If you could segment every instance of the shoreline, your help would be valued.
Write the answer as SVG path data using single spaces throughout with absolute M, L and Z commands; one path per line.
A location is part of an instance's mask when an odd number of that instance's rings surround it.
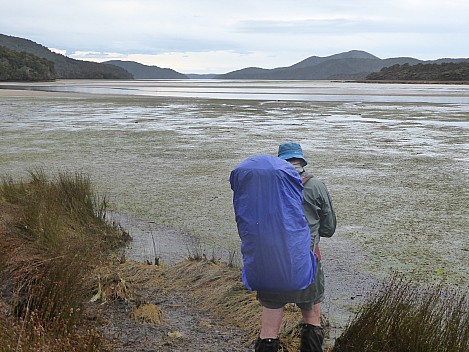
M 469 85 L 469 81 L 446 81 L 426 80 L 345 80 L 339 82 L 358 83 L 367 83 L 390 84 L 429 84 L 433 85 L 437 84 L 454 85 Z
M 324 268 L 326 284 L 325 299 L 322 303 L 322 311 L 329 321 L 332 339 L 338 338 L 354 315 L 354 307 L 358 307 L 381 284 L 381 280 L 361 268 L 366 260 L 366 256 L 363 252 L 356 249 L 345 236 L 345 229 L 339 227 L 332 238 L 322 238 L 321 243 L 321 251 L 323 255 L 322 264 Z M 191 250 L 197 251 L 199 255 L 205 256 L 210 260 L 213 255 L 220 262 L 228 264 L 229 260 L 229 252 L 221 248 L 214 247 L 199 241 L 188 233 L 178 229 L 165 226 L 143 219 L 120 213 L 112 213 L 110 219 L 117 221 L 131 236 L 132 240 L 124 250 L 128 259 L 135 262 L 144 263 L 149 259 L 153 259 L 153 239 L 156 244 L 156 256 L 169 266 L 173 266 L 187 259 Z M 239 262 L 235 262 L 235 266 L 242 267 L 241 256 L 237 251 Z

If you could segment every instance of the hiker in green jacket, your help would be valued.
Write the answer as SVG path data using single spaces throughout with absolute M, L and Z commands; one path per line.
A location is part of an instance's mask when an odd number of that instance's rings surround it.
M 317 272 L 315 280 L 313 284 L 315 287 L 312 300 L 314 303 L 310 311 L 302 311 L 304 323 L 301 332 L 301 351 L 323 352 L 324 329 L 321 325 L 321 317 L 320 304 L 324 299 L 324 274 L 321 263 L 321 256 L 319 248 L 319 242 L 321 237 L 330 237 L 334 234 L 336 227 L 336 218 L 330 195 L 325 184 L 303 168 L 307 165 L 300 143 L 288 142 L 280 145 L 278 151 L 278 157 L 289 162 L 296 168 L 302 179 L 304 188 L 303 193 L 304 200 L 303 205 L 304 214 L 306 218 L 312 238 L 312 248 L 318 260 Z

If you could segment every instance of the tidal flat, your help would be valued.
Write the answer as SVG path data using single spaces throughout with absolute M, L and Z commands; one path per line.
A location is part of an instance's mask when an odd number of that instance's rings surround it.
M 469 281 L 469 105 L 465 103 L 363 101 L 324 101 L 228 99 L 70 94 L 6 94 L 0 90 L 0 174 L 26 178 L 28 170 L 43 169 L 50 174 L 59 171 L 80 171 L 89 175 L 100 192 L 108 194 L 114 211 L 145 221 L 180 230 L 198 239 L 206 246 L 231 250 L 240 247 L 232 207 L 232 194 L 229 183 L 229 172 L 245 158 L 258 154 L 276 154 L 278 144 L 284 141 L 297 141 L 301 143 L 311 171 L 326 183 L 332 196 L 339 227 L 333 238 L 321 240 L 324 256 L 346 262 L 358 262 L 360 270 L 380 279 L 396 269 L 426 282 L 442 282 L 467 288 Z

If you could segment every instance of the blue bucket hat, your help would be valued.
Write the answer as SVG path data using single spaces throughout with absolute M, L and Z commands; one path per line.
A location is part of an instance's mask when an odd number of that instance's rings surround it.
M 293 142 L 287 142 L 280 145 L 278 151 L 278 157 L 284 160 L 286 160 L 294 158 L 302 159 L 303 160 L 302 165 L 303 167 L 308 164 L 303 155 L 302 149 L 300 145 L 300 144 Z

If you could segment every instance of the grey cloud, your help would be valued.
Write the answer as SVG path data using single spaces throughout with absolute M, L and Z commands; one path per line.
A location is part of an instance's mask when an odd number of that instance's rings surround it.
M 397 19 L 393 19 L 389 21 L 385 19 L 380 20 L 376 19 L 359 19 L 335 18 L 333 19 L 316 19 L 285 21 L 263 20 L 257 20 L 241 21 L 236 24 L 234 28 L 238 33 L 289 34 L 328 34 L 333 35 L 340 34 L 349 35 L 355 33 L 401 33 L 406 32 L 411 33 L 424 31 L 430 33 L 443 32 L 460 32 L 462 26 L 457 23 L 447 24 L 439 24 L 434 22 L 430 23 L 426 22 L 425 19 L 416 19 L 411 23 Z
M 292 33 L 298 34 L 319 33 L 330 33 L 341 32 L 345 29 L 357 32 L 365 29 L 369 30 L 370 26 L 374 27 L 378 26 L 371 21 L 361 21 L 338 18 L 337 19 L 319 20 L 314 19 L 295 21 L 267 21 L 257 20 L 243 21 L 238 23 L 235 28 L 238 32 L 245 33 L 283 33 L 287 34 Z

